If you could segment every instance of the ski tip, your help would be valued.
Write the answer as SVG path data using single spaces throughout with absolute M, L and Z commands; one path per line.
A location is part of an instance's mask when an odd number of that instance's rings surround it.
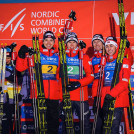
M 3 47 L 3 43 L 1 43 L 1 47 Z
M 7 43 L 4 43 L 4 47 L 8 46 L 7 45 Z
M 58 39 L 61 35 L 59 32 L 57 35 Z

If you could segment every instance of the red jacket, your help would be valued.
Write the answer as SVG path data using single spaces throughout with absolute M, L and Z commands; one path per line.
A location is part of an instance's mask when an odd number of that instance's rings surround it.
M 100 62 L 99 62 L 101 58 L 102 52 L 102 51 L 97 52 L 97 51 L 94 52 L 94 56 L 91 58 L 93 69 L 94 76 L 95 74 L 99 74 L 100 72 Z M 99 78 L 96 78 L 96 76 L 93 82 L 92 89 L 92 96 L 93 98 L 97 96 L 97 92 L 98 86 Z M 96 59 L 96 64 L 94 65 L 93 63 Z M 98 63 L 97 64 L 97 62 L 98 62 Z
M 92 87 L 92 97 L 96 97 L 97 96 L 97 92 L 98 84 L 99 79 L 94 79 Z M 131 48 L 126 48 L 125 50 L 125 54 L 123 55 L 127 56 L 130 64 L 130 67 L 133 63 L 133 58 L 132 53 L 130 49 Z M 95 58 L 97 59 L 101 58 L 101 51 L 99 52 L 94 52 L 94 55 L 91 59 L 92 62 L 94 57 Z M 93 68 L 93 72 L 95 73 L 98 73 L 100 71 L 100 67 L 98 63 L 97 66 L 96 64 Z
M 88 84 L 89 84 L 93 81 L 94 77 L 93 73 L 92 72 L 92 65 L 90 64 L 91 62 L 88 56 L 86 55 L 84 55 L 83 58 L 83 66 L 86 76 L 83 78 L 79 80 L 77 79 L 68 79 L 71 81 L 79 81 L 81 84 L 82 89 L 83 87 L 83 98 L 84 102 L 86 100 L 88 100 Z M 77 89 L 72 91 L 70 91 L 70 97 L 72 101 L 80 101 L 80 88 Z M 73 51 L 69 51 L 67 52 L 66 50 L 66 52 L 69 57 L 73 57 L 77 55 L 78 55 L 78 49 Z M 75 51 L 75 53 L 73 52 Z
M 104 100 L 106 94 L 110 94 L 111 96 L 116 98 L 115 104 L 115 108 L 120 107 L 128 107 L 129 105 L 128 89 L 128 85 L 130 76 L 131 67 L 129 63 L 129 61 L 126 57 L 125 59 L 124 57 L 122 67 L 119 73 L 119 80 L 118 84 L 114 85 L 116 86 L 110 90 L 110 86 L 104 86 L 102 89 L 101 103 L 101 107 L 103 106 Z M 109 60 L 108 62 L 110 62 Z
M 45 97 L 45 98 L 49 99 L 56 100 L 62 99 L 62 92 L 60 87 L 59 86 L 59 75 L 60 61 L 59 61 L 57 70 L 56 71 L 56 80 L 43 80 L 44 89 Z M 27 59 L 28 58 L 22 59 L 18 57 L 17 56 L 16 69 L 19 71 L 23 71 L 27 69 L 28 67 L 28 65 L 27 62 L 28 64 Z M 44 55 L 48 56 L 52 56 L 55 52 L 53 49 L 49 50 L 47 49 L 43 49 L 41 46 L 40 48 L 40 52 Z

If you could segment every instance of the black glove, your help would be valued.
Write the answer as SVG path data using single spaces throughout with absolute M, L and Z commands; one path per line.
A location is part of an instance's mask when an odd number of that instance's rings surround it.
M 10 47 L 13 52 L 14 47 L 18 46 L 17 45 L 16 42 L 13 42 L 10 46 Z
M 97 102 L 97 97 L 94 97 L 93 108 L 93 113 L 95 114 L 97 111 L 96 100 Z
M 18 55 L 19 57 L 24 59 L 25 58 L 25 54 L 28 53 L 29 48 L 25 45 L 21 46 L 21 47 L 18 53 Z
M 79 44 L 81 48 L 81 49 L 86 48 L 86 43 L 81 40 L 80 40 Z
M 71 10 L 71 13 L 69 14 L 69 18 L 72 18 L 75 22 L 76 20 L 75 14 L 76 15 L 75 11 Z
M 106 94 L 104 101 L 103 107 L 102 108 L 104 112 L 109 112 L 109 108 L 110 104 L 115 98 L 108 94 Z
M 126 41 L 126 47 L 129 48 L 130 44 L 130 43 L 127 39 Z
M 72 91 L 80 87 L 81 85 L 79 81 L 73 81 L 75 82 L 70 82 L 67 86 L 67 91 Z
M 32 48 L 28 48 L 28 51 L 29 55 L 35 54 L 37 52 Z

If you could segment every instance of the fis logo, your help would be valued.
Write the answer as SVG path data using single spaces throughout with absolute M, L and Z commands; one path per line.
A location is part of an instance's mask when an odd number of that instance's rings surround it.
M 23 31 L 24 29 L 24 24 L 21 24 L 21 23 L 24 18 L 26 14 L 22 14 L 26 9 L 25 7 L 24 9 L 23 9 L 19 12 L 13 16 L 13 17 L 10 21 L 9 20 L 5 26 L 3 25 L 5 24 L 0 24 L 0 31 L 4 32 L 9 26 L 11 31 L 12 31 L 11 36 L 12 38 L 18 28 L 19 27 L 20 27 L 20 31 Z M 23 16 L 19 19 L 19 20 L 15 25 L 13 28 L 13 22 L 21 15 Z

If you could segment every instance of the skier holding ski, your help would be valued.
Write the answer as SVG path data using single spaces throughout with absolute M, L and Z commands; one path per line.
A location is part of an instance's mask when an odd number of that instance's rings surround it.
M 98 86 L 101 86 L 97 83 L 99 83 L 100 75 L 100 64 L 102 55 L 102 51 L 104 50 L 102 50 L 105 43 L 102 35 L 100 34 L 95 34 L 92 39 L 92 45 L 94 49 L 94 55 L 91 59 L 93 68 L 94 75 L 94 79 L 92 87 L 92 97 L 94 100 L 93 107 L 93 111 L 94 115 L 96 114 L 97 110 L 98 107 L 98 114 L 95 116 L 97 116 L 97 120 L 94 119 L 94 123 L 96 123 L 96 128 L 94 125 L 93 128 L 94 130 L 95 128 L 94 132 L 95 130 L 95 134 L 101 134 L 102 132 L 103 124 L 102 126 L 103 120 L 103 114 L 101 108 L 96 106 L 97 101 L 98 101 L 100 100 L 96 97 L 98 97 L 101 95 L 96 92 L 98 92 L 97 89 L 98 91 Z M 99 102 L 98 102 L 99 104 L 101 103 Z M 92 132 L 93 134 L 93 131 Z
M 129 106 L 128 88 L 128 86 L 130 75 L 131 66 L 128 59 L 124 57 L 121 69 L 119 73 L 119 81 L 111 90 L 111 85 L 113 77 L 114 71 L 116 64 L 117 57 L 118 53 L 119 45 L 118 47 L 117 41 L 115 37 L 110 37 L 110 36 L 106 38 L 105 47 L 107 55 L 107 60 L 105 68 L 105 72 L 104 85 L 102 89 L 101 106 L 102 107 L 103 105 L 103 112 L 105 113 L 104 116 L 104 120 L 108 120 L 106 118 L 109 111 L 110 104 L 115 98 L 114 114 L 112 124 L 112 126 L 110 130 L 111 132 L 111 134 L 114 134 L 119 133 L 119 127 L 123 114 L 123 108 Z
M 81 128 L 79 128 L 84 130 L 82 131 L 81 132 L 81 133 L 88 134 L 90 133 L 90 126 L 89 124 L 90 114 L 88 100 L 88 87 L 87 85 L 91 83 L 93 81 L 94 77 L 94 76 L 92 73 L 92 67 L 90 64 L 90 63 L 89 59 L 87 55 L 83 55 L 83 65 L 80 64 L 79 53 L 78 43 L 78 39 L 76 33 L 72 32 L 69 32 L 67 35 L 66 40 L 65 42 L 67 46 L 66 53 L 67 65 L 68 71 L 69 83 L 67 86 L 67 90 L 70 91 L 70 97 L 72 104 L 72 110 L 74 113 L 74 109 L 77 114 L 81 122 L 82 119 L 82 124 L 80 122 Z M 80 79 L 80 71 L 79 73 L 80 66 L 83 66 L 83 70 L 84 74 L 82 79 Z M 81 108 L 81 103 L 83 104 Z M 83 112 L 83 114 L 80 113 Z M 81 47 L 83 47 L 82 45 Z M 80 110 L 81 109 L 83 110 Z
M 27 90 L 28 92 L 28 83 L 26 83 L 26 79 L 28 79 L 28 78 L 25 74 L 25 73 L 16 72 L 16 74 L 14 74 L 14 69 L 12 61 L 11 63 L 12 57 L 11 59 L 12 54 L 11 50 L 11 46 L 7 46 L 6 49 L 7 50 L 6 57 L 6 63 L 5 80 L 5 87 L 3 91 L 2 91 L 4 94 L 4 98 L 3 111 L 4 115 L 2 123 L 2 132 L 3 134 L 7 134 L 12 133 L 10 134 L 20 133 L 20 128 L 17 127 L 20 127 L 20 124 L 16 126 L 16 124 L 14 124 L 14 121 L 18 121 L 19 124 L 20 122 L 19 123 L 20 112 L 20 107 L 22 103 L 22 100 L 28 97 Z M 14 78 L 15 75 L 15 79 L 17 74 L 17 83 L 15 83 Z M 19 114 L 18 115 L 18 118 L 15 117 L 15 113 Z M 19 109 L 16 109 L 16 104 L 19 108 Z M 15 99 L 16 95 L 18 99 L 18 100 Z M 15 125 L 13 128 L 13 124 Z
M 40 44 L 40 55 L 42 70 L 42 75 L 44 90 L 45 97 L 46 101 L 47 111 L 46 117 L 47 123 L 47 134 L 58 134 L 59 120 L 59 101 L 62 97 L 62 93 L 60 88 L 59 87 L 58 83 L 59 77 L 59 57 L 57 53 L 57 50 L 54 48 L 55 40 L 56 39 L 54 33 L 51 31 L 46 31 L 43 36 L 43 44 Z M 16 66 L 17 70 L 22 71 L 28 68 L 26 53 L 28 52 L 28 47 L 25 45 L 23 45 L 20 49 L 18 53 L 17 63 Z M 22 66 L 19 65 L 21 64 Z

